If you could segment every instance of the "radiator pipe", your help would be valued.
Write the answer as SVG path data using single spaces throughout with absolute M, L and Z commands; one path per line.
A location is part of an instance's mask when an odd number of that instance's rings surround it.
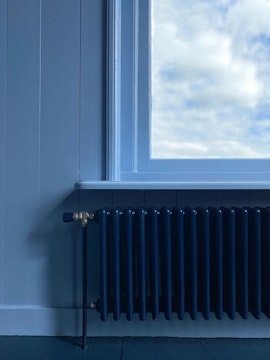
M 87 211 L 83 211 L 78 213 L 77 212 L 73 213 L 63 213 L 63 222 L 73 222 L 81 221 L 83 242 L 82 251 L 82 261 L 83 283 L 83 288 L 82 299 L 83 303 L 82 308 L 82 346 L 81 344 L 82 349 L 87 349 L 87 280 L 87 226 L 90 220 L 94 220 L 94 214 L 86 212 Z
M 82 320 L 83 324 L 82 325 L 82 349 L 86 349 L 87 347 L 86 340 L 87 342 L 87 226 L 83 226 L 83 255 L 82 253 L 83 259 L 83 307 L 82 312 L 83 310 Z

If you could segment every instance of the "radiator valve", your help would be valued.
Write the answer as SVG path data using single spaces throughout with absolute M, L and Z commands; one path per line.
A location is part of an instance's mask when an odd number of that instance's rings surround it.
M 77 212 L 73 213 L 73 221 L 80 221 L 82 226 L 82 227 L 86 227 L 88 225 L 88 221 L 93 219 L 94 218 L 94 214 L 89 214 L 88 212 L 84 211 L 78 213 Z

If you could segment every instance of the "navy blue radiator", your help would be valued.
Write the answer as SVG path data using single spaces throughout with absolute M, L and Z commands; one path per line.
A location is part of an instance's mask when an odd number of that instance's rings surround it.
M 95 304 L 103 321 L 108 319 L 109 313 L 113 313 L 113 319 L 119 320 L 121 315 L 132 321 L 135 313 L 143 321 L 149 312 L 155 321 L 162 313 L 168 321 L 174 313 L 182 320 L 187 313 L 194 321 L 201 312 L 206 320 L 212 312 L 220 320 L 225 314 L 233 320 L 238 312 L 246 320 L 250 314 L 259 319 L 262 313 L 270 318 L 270 208 L 192 208 L 157 209 L 102 209 L 93 214 L 85 212 L 64 215 L 64 221 L 81 221 L 83 229 L 83 278 L 82 347 L 86 349 L 87 323 L 87 242 L 87 228 L 88 220 L 95 220 L 99 226 L 100 295 Z
M 107 320 L 109 313 L 113 313 L 114 320 L 119 320 L 123 312 L 128 320 L 132 320 L 135 312 L 142 321 L 149 312 L 156 321 L 163 312 L 168 321 L 175 312 L 180 320 L 186 312 L 192 319 L 196 319 L 199 311 L 205 319 L 209 319 L 211 311 L 220 320 L 225 312 L 233 320 L 238 312 L 243 318 L 248 318 L 250 313 L 256 318 L 260 318 L 262 312 L 270 317 L 270 209 L 248 208 L 170 209 L 103 209 L 96 212 L 95 219 L 99 225 L 100 249 L 100 297 L 97 301 L 97 308 L 101 315 L 101 320 Z

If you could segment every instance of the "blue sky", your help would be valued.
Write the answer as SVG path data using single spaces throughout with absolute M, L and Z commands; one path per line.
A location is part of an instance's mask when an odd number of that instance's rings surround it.
M 187 1 L 177 0 L 152 0 L 152 104 L 151 141 L 153 158 L 270 158 L 270 19 L 270 0 L 191 0 Z

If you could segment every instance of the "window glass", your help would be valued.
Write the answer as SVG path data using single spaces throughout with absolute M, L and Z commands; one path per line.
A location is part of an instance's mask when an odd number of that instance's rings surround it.
M 151 95 L 151 127 L 150 131 L 152 159 L 218 158 L 270 158 L 270 8 L 270 0 L 152 0 L 151 5 Z

